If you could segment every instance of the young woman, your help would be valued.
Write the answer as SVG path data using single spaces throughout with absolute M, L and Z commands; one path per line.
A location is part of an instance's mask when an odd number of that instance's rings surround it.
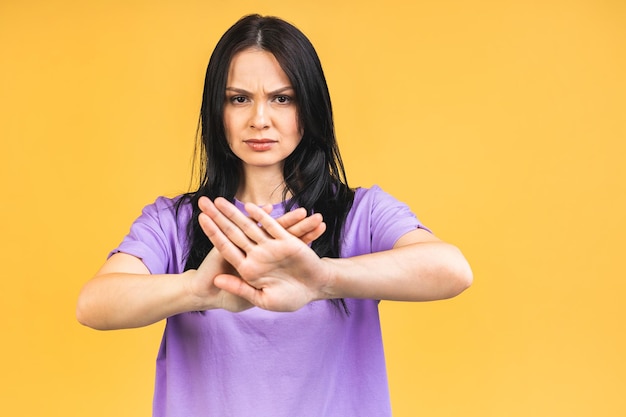
M 342 416 L 391 416 L 378 311 L 378 300 L 432 301 L 457 295 L 471 284 L 472 273 L 460 250 L 438 239 L 420 223 L 408 207 L 377 187 L 352 189 L 348 186 L 335 137 L 330 99 L 322 68 L 313 46 L 297 28 L 277 18 L 254 15 L 243 17 L 222 36 L 211 57 L 206 75 L 201 114 L 202 181 L 197 191 L 171 199 L 161 197 L 146 207 L 118 248 L 114 250 L 97 275 L 86 284 L 79 298 L 77 313 L 80 323 L 102 330 L 143 326 L 168 319 L 158 357 L 154 405 L 154 416 Z

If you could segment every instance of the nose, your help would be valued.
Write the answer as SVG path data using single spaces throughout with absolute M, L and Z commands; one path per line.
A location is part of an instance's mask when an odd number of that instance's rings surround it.
M 265 129 L 269 127 L 269 118 L 268 111 L 267 107 L 265 103 L 256 103 L 253 107 L 250 123 L 250 127 L 257 129 Z

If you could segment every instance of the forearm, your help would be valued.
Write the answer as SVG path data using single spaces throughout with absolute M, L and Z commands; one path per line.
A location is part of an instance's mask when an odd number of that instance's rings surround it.
M 194 300 L 188 289 L 188 273 L 167 275 L 150 275 L 123 273 L 109 273 L 96 276 L 84 286 L 78 299 L 77 312 L 77 319 L 84 325 L 101 330 L 107 330 L 140 327 L 150 325 L 177 313 L 194 310 Z
M 323 260 L 327 265 L 328 280 L 320 294 L 320 298 L 360 298 L 405 301 L 427 301 L 450 298 L 464 291 L 472 282 L 472 273 L 469 265 L 461 253 L 455 246 L 442 242 L 424 242 L 411 244 L 386 251 L 349 258 L 337 259 L 324 258 Z

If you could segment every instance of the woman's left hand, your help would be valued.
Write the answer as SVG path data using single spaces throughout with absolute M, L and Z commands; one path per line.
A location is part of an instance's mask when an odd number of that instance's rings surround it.
M 202 228 L 215 247 L 230 264 L 236 269 L 240 276 L 229 274 L 221 274 L 215 278 L 213 285 L 240 297 L 261 308 L 274 311 L 295 311 L 312 301 L 324 298 L 324 289 L 327 285 L 330 275 L 327 264 L 304 242 L 292 234 L 260 207 L 249 203 L 244 206 L 250 217 L 244 214 L 232 204 L 223 198 L 218 198 L 213 202 L 203 196 L 198 203 L 202 212 L 199 216 L 199 222 Z

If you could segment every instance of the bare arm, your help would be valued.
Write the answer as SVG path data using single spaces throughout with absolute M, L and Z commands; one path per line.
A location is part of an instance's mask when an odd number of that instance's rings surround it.
M 471 285 L 473 278 L 469 265 L 460 251 L 453 245 L 443 242 L 424 229 L 417 229 L 402 236 L 391 250 L 344 259 L 322 259 L 330 266 L 327 285 L 320 291 L 328 298 L 349 297 L 404 301 L 426 301 L 450 298 L 456 296 Z
M 87 326 L 102 330 L 139 327 L 157 322 L 172 315 L 184 312 L 222 308 L 232 311 L 239 311 L 252 307 L 248 301 L 218 288 L 213 285 L 214 277 L 221 273 L 236 273 L 217 250 L 212 250 L 197 270 L 190 270 L 180 274 L 151 275 L 144 263 L 134 256 L 122 253 L 117 253 L 110 257 L 92 279 L 85 284 L 79 296 L 76 313 L 78 321 Z M 278 220 L 301 243 L 306 245 L 321 235 L 326 228 L 319 214 L 307 217 L 304 208 L 287 213 Z
M 111 256 L 93 278 L 84 285 L 79 296 L 76 313 L 78 321 L 84 325 L 101 330 L 139 327 L 151 324 L 178 313 L 193 310 L 193 304 L 197 301 L 190 290 L 191 281 L 194 271 L 188 271 L 182 274 L 152 275 L 140 259 L 124 253 L 118 253 Z
M 403 235 L 392 250 L 344 259 L 319 258 L 308 246 L 304 245 L 284 230 L 279 224 L 253 205 L 245 205 L 250 217 L 243 216 L 233 205 L 222 199 L 216 199 L 214 203 L 205 198 L 198 203 L 203 211 L 199 219 L 204 231 L 220 252 L 238 271 L 239 275 L 221 274 L 216 277 L 215 285 L 262 308 L 281 311 L 294 311 L 313 300 L 339 298 L 364 298 L 415 301 L 433 300 L 453 297 L 465 289 L 472 283 L 472 272 L 466 260 L 457 248 L 441 241 L 426 231 L 418 229 Z M 264 228 L 256 227 L 259 222 Z

